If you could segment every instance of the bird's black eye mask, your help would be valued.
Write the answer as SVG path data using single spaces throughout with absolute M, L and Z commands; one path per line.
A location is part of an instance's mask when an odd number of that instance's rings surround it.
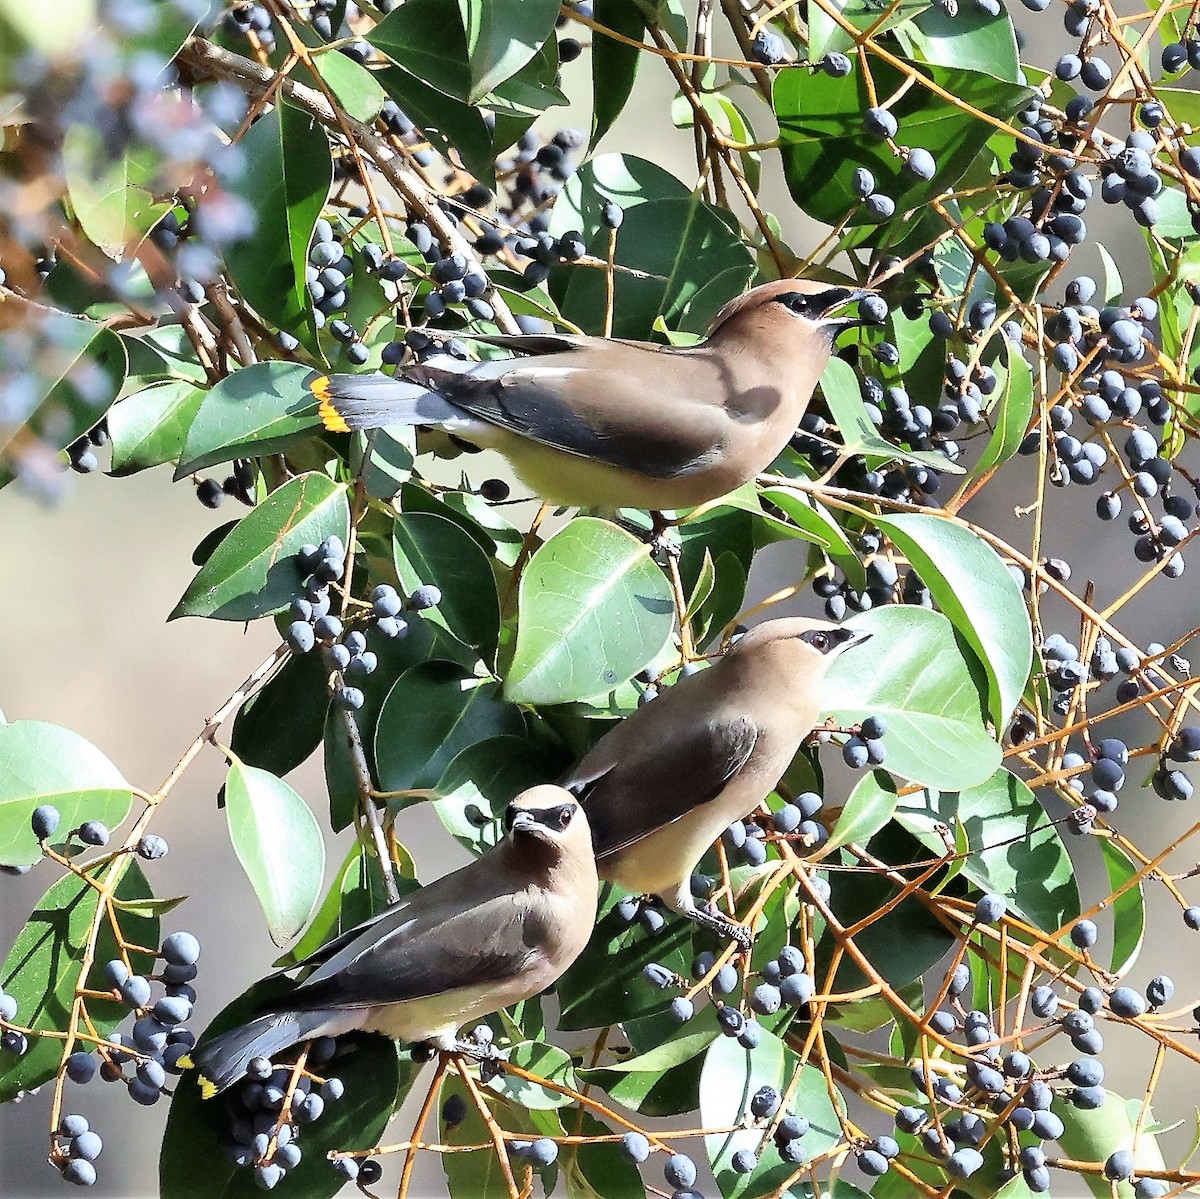
M 576 811 L 576 804 L 564 804 L 551 808 L 539 810 L 521 809 L 511 804 L 505 810 L 503 823 L 507 833 L 512 831 L 517 813 L 523 811 L 532 818 L 534 822 L 542 825 L 556 832 L 561 832 L 568 827 Z
M 789 292 L 775 297 L 775 302 L 780 303 L 791 312 L 811 320 L 819 320 L 829 311 L 839 305 L 846 303 L 852 296 L 850 289 L 834 287 L 817 293 Z
M 800 636 L 801 640 L 822 654 L 828 653 L 856 637 L 855 630 L 843 627 L 830 630 L 815 629 L 807 631 Z

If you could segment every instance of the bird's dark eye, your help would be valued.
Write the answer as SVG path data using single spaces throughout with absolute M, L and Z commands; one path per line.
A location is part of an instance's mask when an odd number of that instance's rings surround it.
M 805 633 L 801 638 L 819 652 L 824 652 L 829 646 L 830 640 L 826 633 L 818 630 Z
M 556 817 L 556 821 L 557 827 L 561 830 L 566 829 L 572 820 L 575 810 L 574 805 L 563 805 L 557 810 Z
M 797 292 L 783 294 L 779 298 L 780 302 L 791 311 L 799 315 L 811 316 L 815 310 L 810 296 Z
M 505 810 L 503 818 L 503 824 L 506 831 L 511 831 L 515 820 L 517 809 L 515 805 L 509 804 Z

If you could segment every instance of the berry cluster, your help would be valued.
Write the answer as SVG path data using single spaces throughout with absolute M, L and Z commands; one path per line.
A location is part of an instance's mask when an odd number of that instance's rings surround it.
M 222 1146 L 230 1163 L 239 1168 L 253 1168 L 256 1186 L 265 1190 L 273 1190 L 302 1159 L 300 1140 L 303 1127 L 314 1123 L 323 1115 L 326 1105 L 341 1099 L 346 1090 L 341 1078 L 316 1073 L 331 1061 L 336 1051 L 336 1041 L 328 1036 L 313 1040 L 301 1064 L 277 1065 L 264 1057 L 251 1058 L 244 1079 L 225 1096 L 229 1134 Z

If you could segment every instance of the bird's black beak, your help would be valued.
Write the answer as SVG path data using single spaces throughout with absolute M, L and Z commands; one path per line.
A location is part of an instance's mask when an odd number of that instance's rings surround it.
M 528 811 L 521 810 L 515 813 L 512 819 L 511 826 L 511 832 L 516 833 L 520 832 L 523 833 L 532 831 L 535 829 L 537 822 L 534 816 Z
M 867 288 L 846 289 L 845 295 L 827 310 L 822 319 L 822 324 L 836 335 L 846 329 L 865 326 L 871 323 L 858 316 L 841 316 L 835 315 L 847 306 L 867 297 L 878 294 L 875 289 Z
M 837 630 L 836 636 L 841 640 L 842 644 L 840 648 L 844 651 L 861 645 L 870 640 L 874 634 L 863 630 L 844 626 Z

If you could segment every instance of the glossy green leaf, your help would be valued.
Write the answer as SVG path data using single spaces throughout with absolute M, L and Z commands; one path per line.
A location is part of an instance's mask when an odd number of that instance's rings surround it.
M 641 56 L 637 48 L 598 33 L 592 33 L 592 86 L 593 98 L 591 139 L 590 144 L 593 149 L 609 130 L 623 110 L 633 89 Z M 596 0 L 593 6 L 593 16 L 597 23 L 635 40 L 641 41 L 645 30 L 645 21 L 638 4 L 625 0 Z
M 907 27 L 913 18 L 928 7 L 929 0 L 898 0 L 895 6 L 882 11 L 872 5 L 871 0 L 830 0 L 829 7 L 858 29 L 884 31 L 903 25 Z M 841 28 L 826 9 L 818 7 L 810 14 L 808 57 L 810 61 L 817 62 L 829 52 L 845 52 L 853 47 L 851 35 Z
M 1054 932 L 1079 916 L 1080 903 L 1074 868 L 1056 825 L 1052 823 L 1029 787 L 1003 767 L 985 782 L 956 794 L 921 792 L 902 797 L 894 818 L 936 854 L 946 853 L 946 841 L 938 826 L 954 827 L 959 822 L 966 834 L 970 855 L 962 865 L 962 874 L 982 890 L 1005 894 L 1012 911 L 1043 931 Z
M 861 778 L 848 798 L 824 847 L 828 851 L 853 842 L 864 844 L 891 819 L 898 803 L 896 788 L 889 775 L 881 770 L 875 770 Z
M 1000 762 L 1000 749 L 985 728 L 987 683 L 967 644 L 960 640 L 950 622 L 939 613 L 913 607 L 876 609 L 851 619 L 850 625 L 873 633 L 873 640 L 837 659 L 827 676 L 826 713 L 842 724 L 857 723 L 871 714 L 883 716 L 887 723 L 887 769 L 905 779 L 948 790 L 972 786 L 991 777 Z
M 624 682 L 658 655 L 669 641 L 675 622 L 674 604 L 666 577 L 651 558 L 646 544 L 614 524 L 588 516 L 574 519 L 534 553 L 522 574 L 519 592 L 519 621 L 515 654 L 506 678 L 505 693 L 512 702 L 532 704 L 564 703 L 591 696 Z
M 285 101 L 277 104 L 254 122 L 239 143 L 246 160 L 254 166 L 226 184 L 250 206 L 256 217 L 255 233 L 225 249 L 225 262 L 241 296 L 265 319 L 298 335 L 308 335 L 310 318 L 305 273 L 313 230 L 329 191 L 333 171 L 326 131 L 311 117 Z
M 1124 890 L 1111 904 L 1113 937 L 1112 955 L 1109 969 L 1114 976 L 1122 976 L 1137 959 L 1140 953 L 1146 930 L 1146 903 L 1141 878 L 1138 882 Z M 1133 862 L 1116 842 L 1108 838 L 1100 838 L 1100 847 L 1110 886 L 1110 894 L 1114 894 L 1140 872 L 1141 867 Z
M 808 539 L 821 546 L 843 571 L 854 587 L 865 588 L 865 572 L 858 554 L 844 531 L 826 508 L 810 494 L 793 488 L 783 487 L 762 488 L 761 499 L 778 507 Z
M 651 986 L 642 976 L 643 967 L 653 960 L 684 976 L 689 973 L 694 954 L 692 936 L 695 927 L 690 921 L 669 917 L 667 927 L 655 935 L 648 934 L 640 925 L 628 926 L 610 907 L 600 917 L 587 947 L 556 986 L 560 1005 L 559 1028 L 566 1030 L 600 1027 L 666 1010 L 672 996 Z
M 696 1021 L 684 1026 L 677 1026 L 665 1039 L 659 1034 L 654 1038 L 658 1043 L 644 1053 L 620 1059 L 612 1064 L 578 1072 L 583 1080 L 598 1086 L 623 1107 L 649 1115 L 667 1114 L 659 1108 L 663 1091 L 676 1081 L 683 1082 L 684 1068 L 694 1064 L 720 1034 L 714 1025 Z M 683 1106 L 670 1104 L 678 1110 L 688 1110 L 695 1106 L 695 1095 L 690 1093 L 682 1100 Z
M 303 1199 L 329 1199 L 343 1188 L 344 1181 L 326 1157 L 331 1150 L 352 1151 L 378 1145 L 394 1109 L 402 1103 L 419 1072 L 419 1066 L 400 1060 L 392 1043 L 381 1037 L 354 1033 L 339 1038 L 339 1050 L 332 1069 L 344 1084 L 345 1094 L 336 1103 L 328 1103 L 320 1119 L 304 1128 L 302 1161 L 286 1176 L 286 1186 Z M 175 1087 L 159 1157 L 159 1194 L 162 1199 L 250 1199 L 261 1194 L 253 1169 L 234 1167 L 223 1148 L 229 1137 L 229 1112 L 225 1103 L 202 1100 L 193 1072 L 187 1072 Z M 231 1005 L 214 1021 L 206 1036 L 247 1019 L 265 989 L 260 986 Z
M 296 554 L 304 544 L 317 544 L 333 534 L 345 540 L 349 534 L 349 509 L 345 488 L 323 475 L 314 473 L 291 479 L 250 512 L 218 546 L 194 579 L 170 616 L 208 616 L 228 620 L 246 620 L 283 610 L 300 591 L 305 577 Z
M 272 941 L 281 946 L 294 937 L 309 920 L 320 896 L 324 879 L 325 846 L 317 821 L 304 799 L 290 786 L 267 771 L 235 762 L 230 768 L 225 783 L 225 808 L 231 840 L 238 858 L 261 904 Z
M 525 731 L 521 711 L 501 698 L 499 684 L 475 676 L 454 662 L 433 660 L 419 663 L 404 672 L 387 695 L 379 715 L 375 738 L 375 756 L 381 790 L 392 791 L 435 787 L 450 763 L 467 747 L 488 738 L 507 735 L 519 736 Z
M 436 584 L 442 592 L 442 602 L 426 613 L 426 618 L 443 628 L 489 662 L 494 658 L 499 635 L 500 621 L 499 599 L 492 569 L 485 554 L 471 536 L 452 520 L 429 512 L 403 512 L 396 516 L 393 525 L 394 562 L 398 577 L 406 592 L 410 593 L 423 584 Z
M 783 1093 L 799 1070 L 799 1078 L 790 1101 L 791 1110 L 803 1115 L 811 1124 L 803 1142 L 811 1157 L 838 1145 L 841 1136 L 838 1115 L 832 1106 L 823 1073 L 814 1065 L 801 1066 L 798 1056 L 772 1033 L 764 1031 L 759 1046 L 752 1052 L 741 1047 L 732 1037 L 717 1037 L 706 1053 L 700 1084 L 700 1117 L 702 1128 L 728 1128 L 738 1126 L 748 1113 L 750 1099 L 762 1086 L 771 1086 Z M 705 1138 L 707 1154 L 721 1193 L 727 1199 L 748 1199 L 777 1192 L 781 1183 L 795 1172 L 795 1165 L 782 1161 L 772 1141 L 763 1144 L 763 1129 L 751 1127 L 712 1135 Z M 758 1154 L 758 1166 L 749 1174 L 739 1174 L 729 1165 L 734 1154 L 743 1148 Z
M 940 5 L 932 4 L 925 8 L 905 30 L 910 43 L 918 49 L 921 57 L 928 63 L 949 68 L 963 69 L 989 74 L 1011 84 L 1023 83 L 1013 22 L 1006 9 L 994 16 L 972 6 L 962 8 L 952 14 Z
M 471 76 L 466 35 L 457 0 L 407 0 L 404 4 L 393 9 L 367 36 L 368 41 L 411 76 L 451 98 L 466 103 L 470 98 Z
M 316 376 L 310 367 L 274 359 L 237 370 L 213 386 L 204 396 L 187 432 L 175 478 L 182 478 L 204 467 L 241 457 L 271 454 L 283 449 L 300 434 L 320 426 L 317 400 L 306 384 Z
M 329 701 L 328 681 L 329 671 L 318 652 L 292 656 L 267 683 L 239 709 L 233 725 L 230 746 L 241 762 L 283 776 L 307 760 L 321 743 Z
M 114 829 L 128 817 L 133 795 L 119 771 L 104 754 L 79 735 L 67 729 L 43 721 L 26 720 L 0 725 L 0 866 L 26 866 L 40 861 L 42 854 L 29 822 L 33 811 L 40 804 L 50 804 L 60 811 L 61 823 L 49 842 L 58 847 L 72 830 L 88 820 L 99 820 Z
M 386 93 L 373 74 L 361 64 L 348 56 L 335 51 L 318 55 L 313 59 L 320 74 L 346 112 L 356 120 L 371 123 L 379 113 L 386 97 Z
M 206 393 L 188 381 L 174 380 L 154 385 L 124 398 L 109 410 L 106 421 L 112 444 L 111 473 L 118 477 L 177 460 L 183 448 L 187 434 Z
M 558 0 L 458 0 L 463 26 L 466 32 L 470 73 L 470 101 L 475 104 L 501 83 L 517 73 L 552 35 L 559 10 Z
M 993 432 L 972 474 L 982 475 L 1009 460 L 1017 451 L 1029 427 L 1034 408 L 1032 371 L 1028 362 L 1006 339 L 1002 338 L 1007 366 L 998 368 L 996 373 L 1003 376 L 999 396 L 992 413 Z
M 69 127 L 62 145 L 63 172 L 72 209 L 85 234 L 105 255 L 118 261 L 124 259 L 127 248 L 135 248 L 170 206 L 168 202 L 156 202 L 147 186 L 153 182 L 153 172 L 129 149 L 114 155 L 105 144 L 100 129 L 81 123 Z
M 174 379 L 186 380 L 198 385 L 206 385 L 208 376 L 197 360 L 195 349 L 181 325 L 167 325 L 146 330 L 137 334 L 123 333 L 119 335 L 127 354 L 129 380 L 136 378 L 146 384 Z
M 1032 91 L 978 71 L 913 62 L 910 67 L 918 80 L 890 107 L 902 127 L 905 146 L 926 148 L 939 167 L 933 180 L 923 181 L 908 173 L 886 143 L 866 136 L 861 115 L 872 103 L 862 71 L 856 70 L 841 79 L 797 69 L 775 73 L 773 103 L 780 130 L 785 177 L 793 199 L 810 217 L 834 225 L 856 209 L 851 224 L 869 220 L 851 188 L 855 167 L 868 167 L 877 181 L 877 190 L 895 200 L 898 212 L 915 209 L 954 185 L 963 176 L 993 132 L 993 126 L 946 102 L 919 82 L 924 77 L 976 109 L 1006 120 L 1026 105 Z M 907 77 L 887 63 L 873 60 L 871 70 L 876 96 L 892 96 Z
M 989 675 L 989 709 L 996 728 L 1004 728 L 1025 689 L 1033 659 L 1032 627 L 1022 591 L 994 550 L 963 524 L 913 513 L 877 519 L 876 525 L 884 531 L 911 563 L 931 592 L 934 600 L 975 650 Z
M 467 492 L 449 492 L 443 498 L 443 508 L 466 519 L 471 523 L 463 526 L 474 535 L 477 530 L 484 538 L 480 543 L 485 552 L 503 566 L 511 568 L 518 562 L 525 534 L 503 515 L 503 510 L 495 507 L 477 495 Z
M 61 1031 L 66 1028 L 91 929 L 97 918 L 98 891 L 72 874 L 59 878 L 42 897 L 16 939 L 0 971 L 0 988 L 18 1002 L 17 1022 L 34 1030 Z M 0 1051 L 0 1102 L 11 1101 L 20 1090 L 32 1090 L 53 1078 L 61 1059 L 62 1041 L 48 1037 L 31 1039 L 29 1051 L 19 1059 Z M 104 964 L 119 954 L 109 920 L 101 919 L 93 965 L 85 981 L 90 988 L 109 990 L 103 975 Z M 119 917 L 123 935 L 132 945 L 153 946 L 159 945 L 159 920 L 129 911 Z M 129 1009 L 122 1003 L 88 1000 L 88 1011 L 99 1033 L 104 1037 L 127 1019 Z M 118 899 L 131 902 L 148 899 L 152 894 L 138 864 L 125 859 L 127 865 L 114 893 Z M 129 955 L 134 969 L 148 974 L 154 969 L 154 957 L 134 951 Z
M 617 273 L 615 281 L 614 336 L 648 339 L 659 315 L 668 326 L 702 334 L 720 306 L 744 290 L 754 270 L 751 255 L 725 218 L 679 180 L 654 163 L 629 155 L 605 154 L 588 161 L 570 178 L 553 208 L 550 229 L 556 236 L 572 229 L 583 231 L 589 252 L 606 259 L 609 232 L 600 219 L 602 206 L 610 200 L 622 206 L 626 215 L 617 235 L 615 261 L 642 274 Z M 605 307 L 605 279 L 602 271 L 563 270 L 552 277 L 552 292 L 565 316 L 588 331 L 601 332 Z
M 435 810 L 447 830 L 472 852 L 479 853 L 497 843 L 504 836 L 500 821 L 509 802 L 529 787 L 556 781 L 570 765 L 570 760 L 526 739 L 509 735 L 489 738 L 467 746 L 449 763 L 435 787 L 440 797 L 435 803 Z

